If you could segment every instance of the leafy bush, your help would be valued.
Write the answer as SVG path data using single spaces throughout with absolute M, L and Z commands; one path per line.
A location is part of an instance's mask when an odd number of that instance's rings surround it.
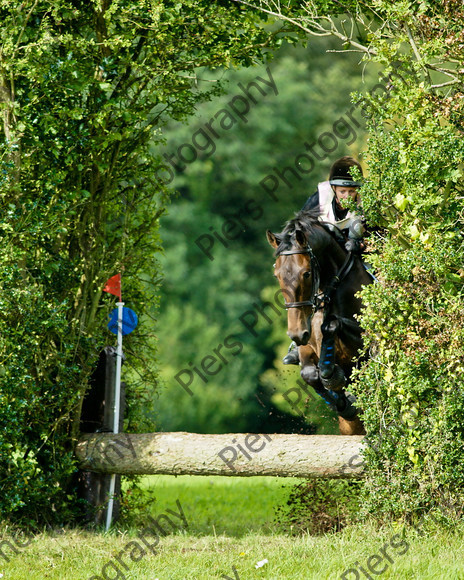
M 464 144 L 458 119 L 462 119 L 463 95 L 457 90 L 451 98 L 435 87 L 427 66 L 434 59 L 446 60 L 458 16 L 437 8 L 426 15 L 429 23 L 445 22 L 442 37 L 433 39 L 424 29 L 424 20 L 413 14 L 407 16 L 411 34 L 420 41 L 424 62 L 415 62 L 415 56 L 402 53 L 400 38 L 388 48 L 378 43 L 378 59 L 386 64 L 397 58 L 401 64 L 401 77 L 393 77 L 394 89 L 385 97 L 366 98 L 366 111 L 370 117 L 371 136 L 369 140 L 369 179 L 363 190 L 364 207 L 368 222 L 381 228 L 372 245 L 370 260 L 377 269 L 379 281 L 362 292 L 365 308 L 362 321 L 371 358 L 358 373 L 355 390 L 362 408 L 365 424 L 372 444 L 366 452 L 368 471 L 366 513 L 413 520 L 434 507 L 462 504 L 464 497 L 464 403 L 462 377 L 464 370 L 464 248 L 463 229 L 464 213 L 463 178 Z M 453 51 L 462 58 L 462 49 L 453 45 Z
M 124 270 L 124 300 L 135 307 L 142 322 L 135 337 L 127 340 L 137 372 L 153 374 L 154 351 L 142 349 L 152 345 L 145 324 L 156 309 L 159 271 L 156 255 L 160 250 L 158 223 L 167 203 L 168 193 L 158 172 L 161 160 L 155 149 L 162 142 L 161 128 L 170 117 L 179 120 L 193 113 L 196 104 L 221 91 L 220 82 L 198 87 L 195 79 L 199 67 L 247 64 L 261 56 L 265 43 L 272 47 L 274 35 L 256 26 L 257 18 L 241 7 L 212 5 L 208 2 L 158 3 L 143 0 L 111 3 L 57 2 L 2 3 L 0 9 L 0 43 L 2 47 L 0 74 L 0 228 L 1 288 L 0 381 L 0 470 L 1 476 L 0 517 L 14 522 L 43 525 L 69 521 L 75 497 L 69 483 L 75 468 L 72 452 L 79 434 L 80 408 L 91 370 L 107 337 L 105 325 L 112 300 L 101 293 L 106 279 Z M 139 383 L 128 394 L 130 428 L 140 428 L 143 417 L 134 410 L 147 399 Z M 199 27 L 195 34 L 184 34 L 191 22 L 208 22 L 207 27 Z M 151 285 L 142 285 L 142 273 L 150 277 Z
M 292 488 L 286 506 L 279 506 L 276 510 L 276 520 L 285 531 L 295 534 L 308 532 L 312 535 L 319 535 L 332 532 L 338 532 L 346 525 L 355 521 L 360 507 L 362 485 L 362 481 L 352 480 L 313 479 L 298 484 Z
M 464 116 L 462 19 L 464 15 L 462 2 L 351 2 L 335 5 L 322 1 L 312 3 L 310 8 L 304 3 L 275 6 L 264 0 L 254 5 L 272 10 L 293 23 L 299 34 L 321 34 L 321 20 L 333 34 L 344 40 L 346 46 L 364 53 L 364 61 L 378 63 L 384 69 L 379 83 L 367 95 L 357 95 L 355 101 L 368 121 L 369 137 L 367 150 L 368 178 L 362 190 L 363 206 L 367 222 L 378 230 L 372 240 L 370 260 L 376 268 L 379 282 L 362 291 L 365 308 L 361 318 L 370 359 L 358 372 L 356 384 L 350 387 L 358 397 L 371 445 L 365 454 L 368 480 L 366 511 L 381 517 L 416 518 L 431 509 L 462 504 L 464 497 L 464 447 L 462 374 L 464 370 L 464 238 L 464 197 L 463 193 L 464 147 L 462 121 Z M 338 14 L 345 10 L 354 31 L 327 13 Z

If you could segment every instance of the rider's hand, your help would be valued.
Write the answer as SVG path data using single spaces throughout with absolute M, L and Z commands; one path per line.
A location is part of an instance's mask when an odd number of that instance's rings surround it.
M 362 238 L 350 238 L 346 241 L 345 245 L 345 249 L 349 252 L 357 253 L 361 253 L 364 249 L 365 247 L 363 243 Z

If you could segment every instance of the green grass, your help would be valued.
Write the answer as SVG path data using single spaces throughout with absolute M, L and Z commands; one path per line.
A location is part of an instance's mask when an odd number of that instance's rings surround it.
M 258 532 L 264 534 L 275 532 L 277 528 L 274 522 L 275 506 L 284 504 L 288 498 L 290 488 L 299 480 L 288 478 L 266 477 L 219 477 L 197 476 L 153 476 L 143 478 L 140 486 L 156 496 L 156 503 L 151 507 L 151 512 L 163 511 L 164 506 L 174 503 L 178 499 L 187 515 L 189 526 L 189 533 L 197 536 L 206 535 L 219 535 L 224 534 L 235 537 L 241 537 L 250 532 Z
M 107 534 L 65 529 L 50 533 L 39 534 L 7 562 L 0 558 L 0 571 L 4 580 L 86 580 L 93 579 L 162 580 L 195 580 L 220 579 L 225 575 L 231 578 L 274 580 L 338 579 L 350 567 L 367 569 L 367 559 L 377 554 L 383 562 L 379 569 L 385 567 L 381 579 L 455 580 L 464 578 L 464 543 L 463 526 L 453 532 L 437 529 L 422 537 L 412 530 L 406 531 L 404 539 L 391 537 L 399 531 L 387 526 L 379 531 L 370 526 L 350 526 L 339 533 L 316 537 L 306 535 L 294 537 L 281 533 L 274 522 L 274 505 L 285 502 L 291 481 L 274 478 L 239 478 L 154 476 L 143 480 L 143 487 L 155 492 L 157 499 L 148 508 L 153 517 L 170 509 L 177 512 L 176 499 L 180 501 L 189 525 L 187 530 L 182 530 L 160 537 L 156 555 L 141 552 L 136 546 L 143 545 L 138 535 L 147 523 L 147 517 L 141 512 L 139 523 L 128 529 L 118 525 Z M 347 580 L 366 579 L 361 571 L 357 577 L 354 572 L 345 576 Z M 265 558 L 270 562 L 257 570 L 255 564 Z M 2 538 L 9 538 L 8 530 L 4 525 Z M 118 555 L 126 568 L 116 561 Z M 101 575 L 104 565 L 107 576 Z M 4 553 L 10 554 L 3 544 Z

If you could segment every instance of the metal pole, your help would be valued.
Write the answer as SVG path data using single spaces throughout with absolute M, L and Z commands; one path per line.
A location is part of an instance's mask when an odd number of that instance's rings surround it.
M 114 396 L 113 430 L 116 435 L 119 431 L 120 400 L 121 380 L 121 371 L 123 351 L 122 352 L 123 330 L 122 326 L 123 320 L 123 310 L 124 302 L 121 301 L 117 303 L 118 311 L 118 328 L 117 341 L 116 364 L 116 370 Z M 106 522 L 106 532 L 110 528 L 112 519 L 114 494 L 115 490 L 115 483 L 116 475 L 112 474 L 110 482 L 109 497 Z

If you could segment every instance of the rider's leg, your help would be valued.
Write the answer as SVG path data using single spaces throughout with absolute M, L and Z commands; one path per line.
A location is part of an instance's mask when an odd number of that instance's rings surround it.
M 301 377 L 304 381 L 313 388 L 318 395 L 321 396 L 328 406 L 341 417 L 348 420 L 352 420 L 356 416 L 357 410 L 355 406 L 356 398 L 352 395 L 345 392 L 343 388 L 346 382 L 345 375 L 340 367 L 336 365 L 330 381 L 322 379 L 320 370 L 316 363 L 315 357 L 307 357 L 303 352 L 302 359 Z M 334 386 L 338 379 L 341 385 Z M 341 377 L 338 376 L 340 371 Z

